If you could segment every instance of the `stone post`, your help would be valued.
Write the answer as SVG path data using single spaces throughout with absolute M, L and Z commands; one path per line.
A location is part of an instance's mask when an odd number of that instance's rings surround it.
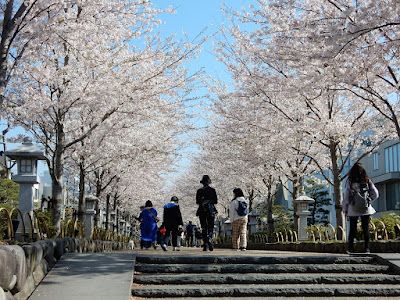
M 89 195 L 85 197 L 86 208 L 85 225 L 85 238 L 90 238 L 91 233 L 93 228 L 95 227 L 96 203 L 98 200 L 98 198 L 92 195 Z

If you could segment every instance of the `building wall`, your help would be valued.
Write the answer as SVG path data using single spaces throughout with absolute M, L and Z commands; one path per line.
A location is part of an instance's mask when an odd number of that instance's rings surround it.
M 369 156 L 364 158 L 362 162 L 369 176 L 379 190 L 380 196 L 373 204 L 373 205 L 378 212 L 393 211 L 400 211 L 400 140 L 392 140 L 382 143 L 381 145 L 377 150 Z

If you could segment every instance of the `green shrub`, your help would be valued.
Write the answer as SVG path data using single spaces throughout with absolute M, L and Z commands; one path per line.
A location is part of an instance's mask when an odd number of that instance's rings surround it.
M 48 212 L 37 210 L 35 215 L 36 215 L 38 221 L 38 225 L 41 232 L 45 234 L 44 238 L 49 238 L 47 239 L 53 238 L 57 235 L 57 230 L 53 224 L 51 214 Z
M 325 238 L 325 233 L 327 230 L 326 226 L 324 225 L 311 225 L 307 227 L 306 231 L 310 237 L 311 236 L 314 235 L 316 241 L 317 240 L 324 240 Z
M 381 221 L 384 223 L 388 236 L 389 239 L 395 239 L 396 237 L 395 228 L 396 224 L 400 224 L 400 215 L 396 213 L 387 213 L 378 218 L 371 218 L 371 222 L 378 228 L 381 228 L 382 226 L 379 221 Z

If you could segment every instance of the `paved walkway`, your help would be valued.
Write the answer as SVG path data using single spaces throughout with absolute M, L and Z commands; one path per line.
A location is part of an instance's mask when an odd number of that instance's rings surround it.
M 157 255 L 194 255 L 247 255 L 284 256 L 324 256 L 328 255 L 347 256 L 347 254 L 334 254 L 307 252 L 273 251 L 259 250 L 237 251 L 233 251 L 229 249 L 216 249 L 212 252 L 209 251 L 205 252 L 200 248 L 194 248 L 182 247 L 180 252 L 173 251 L 170 246 L 169 251 L 165 252 L 160 248 L 147 250 L 138 250 L 110 253 L 87 253 L 83 254 L 75 253 L 70 253 L 64 254 L 40 284 L 28 300 L 108 300 L 126 300 L 130 299 L 135 257 L 136 254 Z M 400 253 L 380 253 L 379 256 L 400 267 Z
M 39 285 L 28 300 L 108 300 L 125 300 L 130 299 L 133 276 L 135 253 L 87 253 L 83 254 L 75 253 L 70 253 L 64 254 Z

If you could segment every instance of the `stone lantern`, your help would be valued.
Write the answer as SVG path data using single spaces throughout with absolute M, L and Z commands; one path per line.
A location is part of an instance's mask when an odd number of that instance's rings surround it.
M 93 228 L 95 225 L 95 218 L 94 218 L 96 214 L 96 204 L 99 199 L 93 195 L 87 195 L 85 198 L 86 207 L 85 226 L 85 238 L 89 239 Z
M 302 191 L 300 196 L 296 199 L 294 201 L 297 205 L 298 224 L 298 240 L 303 241 L 308 239 L 308 236 L 306 231 L 307 225 L 307 218 L 311 213 L 309 210 L 309 204 L 315 202 L 315 200 L 307 196 L 306 196 L 304 191 Z
M 19 203 L 18 205 L 19 209 L 24 216 L 29 213 L 33 221 L 34 197 L 34 184 L 38 184 L 39 182 L 37 174 L 37 164 L 38 160 L 45 160 L 46 158 L 43 150 L 32 144 L 32 137 L 25 137 L 22 144 L 5 152 L 5 155 L 11 159 L 16 161 L 17 167 L 17 174 L 12 176 L 13 181 L 20 185 L 19 194 Z M 22 230 L 22 223 L 21 221 L 16 232 L 20 234 Z M 28 232 L 29 225 L 25 221 L 25 232 Z M 20 221 L 20 216 L 18 216 L 18 217 Z
M 259 224 L 258 220 L 260 216 L 260 214 L 253 210 L 248 215 L 248 221 L 247 228 L 249 232 L 249 234 L 259 232 L 258 226 Z

